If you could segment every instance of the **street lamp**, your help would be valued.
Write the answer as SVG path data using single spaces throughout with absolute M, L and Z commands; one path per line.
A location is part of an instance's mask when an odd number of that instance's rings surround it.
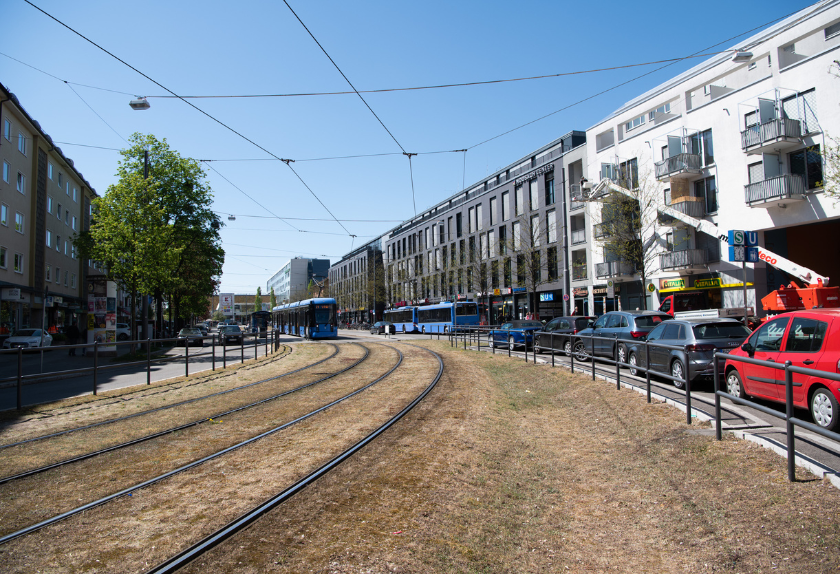
M 131 100 L 129 104 L 131 108 L 138 111 L 142 110 L 146 110 L 150 108 L 150 105 L 146 98 L 147 97 L 141 97 L 139 96 L 132 100 Z

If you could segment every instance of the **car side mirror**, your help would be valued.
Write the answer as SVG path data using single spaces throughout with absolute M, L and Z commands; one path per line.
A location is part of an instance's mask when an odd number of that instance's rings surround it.
M 741 345 L 741 349 L 745 352 L 747 353 L 751 356 L 755 353 L 755 349 L 750 343 L 746 342 Z
M 596 324 L 592 324 L 592 328 L 595 330 L 600 329 L 600 326 Z

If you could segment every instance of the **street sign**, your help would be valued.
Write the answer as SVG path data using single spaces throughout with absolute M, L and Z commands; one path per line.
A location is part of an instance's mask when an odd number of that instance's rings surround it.
M 745 235 L 743 230 L 728 230 L 728 244 L 731 246 L 741 246 L 745 245 Z
M 565 301 L 569 301 L 570 298 L 568 294 L 564 294 L 563 296 L 563 300 Z
M 613 280 L 608 280 L 607 287 L 607 295 L 605 295 L 609 298 L 615 298 L 615 284 Z
M 754 247 L 749 247 L 741 245 L 734 245 L 729 247 L 729 261 L 734 262 L 758 262 L 758 248 Z

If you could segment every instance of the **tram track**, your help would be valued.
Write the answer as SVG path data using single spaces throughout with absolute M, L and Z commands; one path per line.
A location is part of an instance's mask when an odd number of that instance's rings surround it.
M 123 453 L 108 453 L 105 461 L 93 460 L 67 471 L 59 470 L 6 485 L 0 492 L 0 499 L 7 501 L 0 505 L 0 527 L 5 535 L 0 538 L 0 544 L 147 487 L 235 451 L 307 419 L 348 398 L 358 389 L 360 376 L 351 371 L 352 367 L 327 375 L 324 379 L 343 379 L 342 385 L 328 391 L 309 385 L 306 410 L 290 404 L 279 412 L 267 411 L 249 414 L 249 420 L 225 419 L 227 426 L 216 426 L 196 434 L 196 429 L 176 433 L 162 443 L 156 441 L 152 447 L 142 446 Z M 402 361 L 401 353 L 388 347 L 374 350 L 386 364 L 379 368 L 377 382 L 398 367 Z M 53 496 L 45 496 L 43 490 L 52 487 Z M 277 426 L 275 420 L 290 421 Z M 357 367 L 365 361 L 355 361 L 353 367 Z M 364 352 L 364 359 L 369 358 L 369 352 Z M 165 472 L 153 472 L 168 467 Z M 84 503 L 72 505 L 77 500 Z
M 256 401 L 194 420 L 117 444 L 28 470 L 0 478 L 0 485 L 55 469 L 138 444 L 199 425 L 211 423 L 215 420 L 282 398 L 333 378 L 358 366 L 368 357 L 369 353 L 366 349 L 362 357 L 348 366 L 319 378 Z M 77 430 L 86 430 L 107 424 L 122 422 L 129 419 L 196 402 L 205 398 L 217 397 L 232 392 L 293 375 L 321 364 L 335 357 L 338 353 L 337 346 L 335 352 L 328 357 L 310 365 L 273 377 L 217 393 L 146 411 L 75 429 L 40 438 L 55 438 Z M 19 445 L 27 444 L 32 441 L 17 443 Z
M 351 438 L 359 449 L 409 411 L 408 403 L 416 404 L 434 385 L 428 383 L 433 374 L 428 351 L 409 347 L 407 363 L 396 345 L 380 345 L 396 358 L 381 367 L 371 382 L 370 370 L 349 373 L 344 376 L 348 383 L 353 379 L 354 388 L 324 404 L 263 433 L 192 463 L 111 494 L 0 538 L 4 557 L 42 555 L 41 545 L 48 540 L 47 546 L 68 544 L 65 550 L 43 549 L 56 559 L 63 569 L 75 569 L 61 557 L 99 553 L 100 544 L 112 544 L 118 539 L 151 565 L 177 550 L 169 547 L 161 555 L 162 544 L 176 544 L 182 540 L 197 540 L 218 528 L 219 518 L 240 516 L 247 502 L 259 502 L 248 492 L 253 489 L 268 493 L 300 489 L 299 477 L 326 472 L 323 467 L 338 464 L 352 449 L 344 448 Z M 151 526 L 150 519 L 155 525 L 148 533 L 153 540 L 137 549 L 132 529 Z M 109 568 L 93 568 L 133 572 L 143 568 L 143 561 L 127 566 L 120 564 Z M 203 501 L 194 514 L 189 488 Z M 377 431 L 364 433 L 367 438 L 357 441 L 363 428 L 372 428 L 378 424 Z M 162 508 L 169 518 L 149 518 Z M 439 379 L 442 364 L 437 356 L 435 381 Z M 336 441 L 345 445 L 333 452 L 330 444 Z M 277 432 L 293 427 L 298 429 L 291 435 Z M 128 529 L 125 537 L 116 535 L 114 529 Z M 424 393 L 415 397 L 420 384 L 426 387 Z M 375 412 L 372 420 L 365 416 L 371 407 Z M 190 512 L 179 512 L 174 506 L 185 506 Z M 267 491 L 275 483 L 284 487 Z M 105 534 L 108 539 L 94 540 Z M 260 494 L 259 501 L 269 498 Z M 382 380 L 390 380 L 384 388 Z M 46 527 L 44 534 L 36 533 Z M 380 425 L 387 418 L 389 423 Z

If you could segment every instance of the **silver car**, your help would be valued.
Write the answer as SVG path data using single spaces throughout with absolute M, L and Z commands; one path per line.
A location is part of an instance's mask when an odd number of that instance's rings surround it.
M 14 335 L 6 339 L 3 344 L 3 348 L 7 349 L 14 348 L 27 348 L 40 347 L 42 344 L 42 329 L 22 329 L 17 331 Z M 53 338 L 49 333 L 43 331 L 43 347 L 51 346 Z

